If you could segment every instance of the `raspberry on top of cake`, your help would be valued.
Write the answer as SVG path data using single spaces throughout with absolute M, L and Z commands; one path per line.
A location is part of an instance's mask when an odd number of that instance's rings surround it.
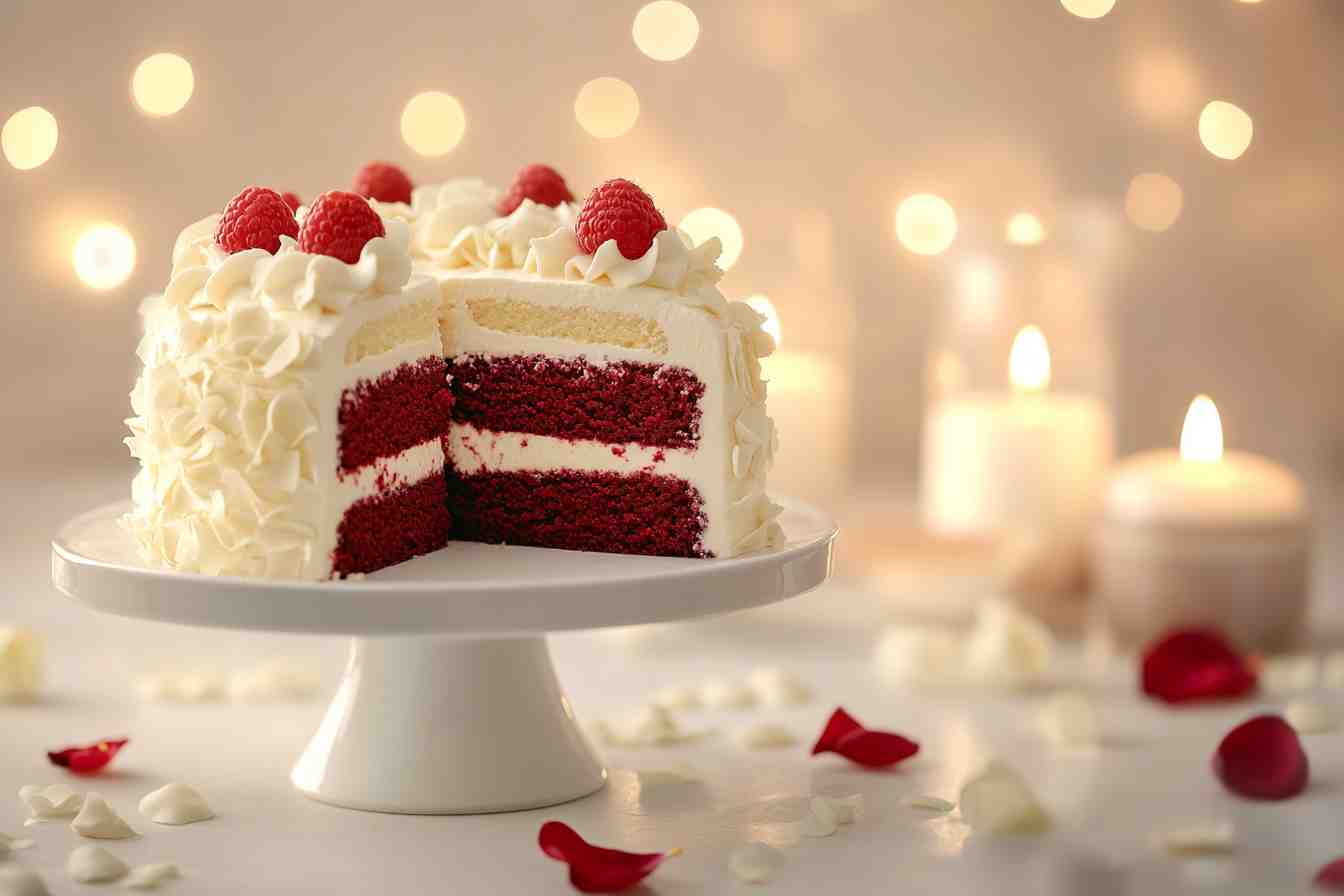
M 451 403 L 437 329 L 438 293 L 432 281 L 412 274 L 407 225 L 381 219 L 362 196 L 334 191 L 318 197 L 300 221 L 284 195 L 252 186 L 238 194 L 223 211 L 186 227 L 175 244 L 169 286 L 142 306 L 145 333 L 137 352 L 144 366 L 133 392 L 128 446 L 142 467 L 133 484 L 133 507 L 125 522 L 150 560 L 182 571 L 279 577 L 321 578 L 377 568 L 443 545 L 448 527 L 441 435 L 448 423 Z

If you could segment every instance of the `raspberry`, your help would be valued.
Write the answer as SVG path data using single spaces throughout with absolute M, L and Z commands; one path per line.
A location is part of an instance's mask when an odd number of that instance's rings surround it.
M 279 193 L 268 188 L 254 186 L 246 188 L 229 201 L 220 219 L 215 232 L 215 242 L 229 254 L 256 248 L 265 250 L 273 254 L 280 248 L 280 235 L 298 237 L 299 229 L 293 213 Z
M 519 170 L 507 192 L 498 203 L 497 210 L 501 216 L 507 216 L 517 209 L 524 199 L 529 199 L 538 204 L 554 207 L 566 202 L 572 202 L 574 198 L 564 179 L 555 169 L 543 164 L 531 164 Z
M 299 247 L 302 252 L 327 255 L 351 264 L 358 262 L 362 250 L 369 240 L 386 235 L 381 217 L 375 212 L 366 199 L 353 193 L 341 191 L 330 191 L 320 195 L 310 207 L 299 235 Z
M 281 197 L 290 208 L 292 212 L 297 212 L 298 208 L 302 205 L 302 200 L 297 194 L 291 191 L 281 192 Z
M 614 179 L 601 184 L 589 194 L 580 212 L 576 225 L 576 233 L 580 250 L 591 255 L 608 239 L 615 239 L 621 255 L 630 260 L 638 259 L 648 251 L 657 233 L 668 228 L 666 222 L 647 193 L 629 180 Z
M 399 167 L 390 163 L 375 161 L 367 164 L 357 173 L 352 190 L 360 196 L 384 202 L 410 203 L 413 185 L 407 174 Z

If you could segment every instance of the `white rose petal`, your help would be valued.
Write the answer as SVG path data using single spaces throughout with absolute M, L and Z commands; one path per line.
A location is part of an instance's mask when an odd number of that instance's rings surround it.
M 770 723 L 760 723 L 749 727 L 741 732 L 738 738 L 739 744 L 746 749 L 754 750 L 777 749 L 796 745 L 799 740 L 795 734 L 783 726 Z
M 1309 654 L 1270 656 L 1263 660 L 1260 670 L 1259 679 L 1260 686 L 1269 694 L 1293 694 L 1311 690 L 1316 686 L 1317 680 L 1318 665 L 1315 657 Z
M 729 870 L 740 880 L 747 883 L 763 883 L 769 880 L 784 863 L 784 854 L 780 850 L 758 841 L 753 841 L 734 850 L 729 857 Z
M 991 762 L 983 771 L 966 782 L 958 799 L 962 817 L 975 830 L 993 834 L 1021 834 L 1042 832 L 1050 828 L 1050 819 L 1021 775 L 1003 763 Z
M 1237 840 L 1235 828 L 1229 821 L 1212 821 L 1180 826 L 1156 834 L 1154 839 L 1157 846 L 1175 855 L 1190 856 L 1231 853 L 1237 848 Z
M 110 840 L 127 839 L 137 836 L 136 832 L 113 810 L 100 795 L 90 792 L 84 799 L 83 807 L 71 823 L 70 828 L 82 836 L 93 839 L 106 839 Z
M 906 805 L 910 808 L 942 814 L 950 813 L 957 805 L 952 802 L 935 796 L 919 795 L 906 800 Z
M 69 855 L 66 865 L 67 872 L 74 880 L 84 883 L 104 883 L 119 880 L 129 872 L 129 865 L 99 846 L 85 845 L 75 848 Z
M 762 703 L 768 706 L 792 706 L 807 703 L 812 697 L 811 689 L 796 676 L 780 667 L 762 667 L 753 670 L 748 677 L 748 684 Z
M 712 679 L 703 683 L 698 694 L 704 706 L 714 709 L 743 709 L 755 706 L 759 702 L 756 694 L 749 686 L 723 679 Z
M 171 825 L 183 825 L 199 822 L 213 818 L 214 814 L 203 796 L 195 789 L 187 785 L 179 783 L 171 783 L 148 794 L 141 799 L 138 807 L 141 814 L 158 824 Z
M 182 877 L 177 865 L 169 863 L 154 863 L 133 867 L 123 885 L 129 889 L 156 889 L 165 882 Z
M 1298 699 L 1289 703 L 1284 710 L 1284 718 L 1299 734 L 1318 734 L 1331 732 L 1339 728 L 1341 723 L 1340 714 L 1330 706 L 1306 699 Z
M 651 696 L 650 703 L 668 710 L 685 710 L 698 708 L 702 705 L 699 694 L 697 689 L 691 686 L 675 685 L 659 689 Z
M 14 627 L 0 627 L 0 701 L 24 702 L 34 700 L 40 693 L 43 645 L 39 636 L 30 630 Z
M 1073 692 L 1063 692 L 1050 697 L 1041 709 L 1038 720 L 1043 733 L 1058 747 L 1067 749 L 1094 747 L 1099 743 L 1099 725 L 1095 704 L 1084 694 Z

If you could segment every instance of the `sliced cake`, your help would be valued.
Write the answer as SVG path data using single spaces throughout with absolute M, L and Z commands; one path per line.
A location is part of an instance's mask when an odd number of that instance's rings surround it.
M 224 210 L 183 230 L 174 249 L 172 276 L 166 289 L 143 306 L 145 333 L 138 353 L 144 366 L 132 396 L 129 447 L 142 464 L 133 486 L 134 507 L 126 521 L 149 560 L 184 571 L 313 579 L 373 570 L 443 546 L 450 526 L 441 438 L 449 424 L 451 404 L 437 323 L 439 293 L 433 281 L 412 275 L 406 224 L 381 220 L 361 197 L 348 193 L 326 193 L 315 202 L 300 226 L 288 204 L 275 191 L 249 187 Z
M 528 166 L 502 197 L 481 182 L 461 180 L 415 190 L 411 203 L 373 203 L 380 213 L 411 225 L 416 268 L 440 280 L 443 298 L 443 338 L 455 402 L 447 445 L 454 538 L 598 551 L 697 557 L 729 557 L 767 545 L 778 537 L 778 507 L 765 495 L 765 478 L 777 438 L 767 414 L 759 358 L 774 348 L 759 315 L 744 303 L 727 301 L 718 289 L 717 239 L 694 248 L 681 232 L 668 228 L 648 195 L 627 180 L 610 181 L 594 191 L 579 209 L 560 176 L 546 166 Z

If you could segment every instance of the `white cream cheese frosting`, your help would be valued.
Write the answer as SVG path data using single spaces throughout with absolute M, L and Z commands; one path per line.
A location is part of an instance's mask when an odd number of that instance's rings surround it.
M 343 389 L 400 362 L 438 353 L 435 344 L 409 345 L 347 366 L 344 348 L 360 325 L 410 304 L 435 301 L 432 281 L 412 276 L 408 224 L 390 218 L 385 224 L 386 237 L 371 239 L 355 264 L 303 252 L 286 236 L 275 256 L 258 249 L 227 255 L 212 240 L 218 216 L 211 216 L 185 229 L 174 247 L 172 276 L 165 291 L 144 304 L 145 334 L 137 353 L 145 366 L 132 394 L 129 447 L 142 466 L 132 488 L 134 508 L 125 521 L 151 562 L 202 573 L 317 578 L 328 576 L 336 527 L 347 506 L 336 506 L 338 400 Z

